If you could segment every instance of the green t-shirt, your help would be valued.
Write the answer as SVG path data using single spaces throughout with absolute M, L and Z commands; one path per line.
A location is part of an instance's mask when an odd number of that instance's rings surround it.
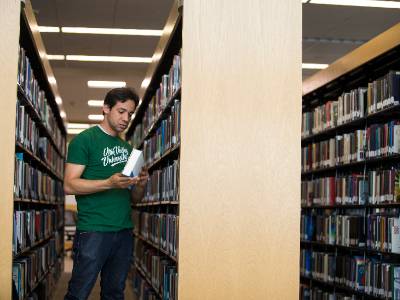
M 114 174 L 122 171 L 128 158 L 132 148 L 129 144 L 118 137 L 111 136 L 106 133 L 98 126 L 94 126 L 84 131 L 75 137 L 69 144 L 68 151 L 67 162 L 86 166 L 81 178 L 92 180 L 106 179 Z M 85 231 L 118 231 L 124 229 L 133 227 L 131 216 L 131 194 L 129 189 L 112 189 L 87 195 L 76 195 L 78 215 L 77 229 Z

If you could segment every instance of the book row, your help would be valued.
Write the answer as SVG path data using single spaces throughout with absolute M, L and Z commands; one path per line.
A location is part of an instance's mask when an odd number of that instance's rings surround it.
M 391 203 L 400 203 L 400 169 L 391 168 L 386 170 L 371 170 L 362 174 L 353 173 L 352 175 L 322 177 L 311 180 L 306 180 L 301 182 L 301 202 L 302 206 L 323 205 L 340 205 L 353 204 L 357 205 Z
M 137 270 L 135 269 L 133 272 L 133 277 L 132 281 L 133 287 L 133 291 L 135 292 L 137 300 L 159 300 L 160 297 L 158 295 L 154 290 Z
M 57 233 L 48 243 L 42 246 L 28 252 L 21 257 L 13 261 L 12 276 L 15 289 L 17 293 L 17 299 L 22 300 L 32 291 L 35 286 L 49 270 L 51 266 L 55 265 L 61 253 L 57 246 L 62 242 L 61 236 Z
M 169 73 L 162 76 L 160 86 L 157 90 L 155 94 L 152 98 L 148 106 L 143 119 L 144 131 L 147 132 L 148 130 L 156 120 L 160 114 L 166 107 L 168 102 L 173 95 L 177 92 L 181 85 L 181 55 L 175 55 Z
M 400 291 L 400 283 L 398 281 L 400 273 L 400 266 L 396 264 L 382 261 L 378 258 L 357 256 L 340 255 L 333 253 L 317 252 L 301 249 L 301 271 L 304 275 L 311 274 L 312 278 L 325 282 L 331 283 L 335 283 L 339 285 L 348 287 L 356 291 L 367 293 L 365 294 L 392 299 L 399 299 L 393 295 L 398 295 Z
M 300 288 L 300 300 L 360 300 L 364 299 L 360 296 L 344 294 L 344 293 L 326 291 L 321 289 L 317 287 L 314 287 L 310 288 L 310 287 L 305 285 L 301 285 Z
M 168 201 L 179 201 L 179 161 L 175 160 L 171 165 L 164 168 L 160 170 L 156 170 L 152 172 L 146 185 L 145 189 L 145 193 L 142 202 Z
M 14 196 L 17 198 L 21 198 L 45 201 L 52 203 L 58 202 L 62 202 L 64 198 L 63 184 L 60 180 L 56 180 L 45 173 L 32 166 L 28 163 L 23 161 L 24 157 L 23 153 L 17 153 L 15 157 L 14 187 Z
M 59 207 L 58 209 L 28 210 L 14 210 L 13 217 L 13 238 L 12 251 L 14 255 L 18 254 L 28 248 L 33 246 L 36 243 L 43 240 L 43 239 L 51 237 L 51 235 L 57 231 L 57 228 L 63 219 L 63 208 Z
M 178 230 L 179 216 L 171 214 L 165 214 L 141 212 L 134 210 L 133 213 L 133 219 L 135 224 L 139 224 L 137 231 L 139 232 L 142 237 L 150 241 L 162 250 L 169 254 L 173 257 L 177 257 L 178 251 Z
M 334 138 L 310 144 L 302 148 L 301 156 L 302 168 L 302 172 L 305 172 L 317 169 L 336 166 L 364 160 L 370 158 L 382 157 L 400 153 L 400 121 L 391 121 L 383 124 L 375 124 L 371 125 L 365 130 L 360 129 L 353 132 L 335 136 Z
M 58 126 L 52 110 L 46 98 L 45 92 L 40 87 L 37 80 L 35 79 L 34 70 L 32 69 L 30 61 L 24 49 L 21 46 L 19 49 L 18 72 L 17 81 L 24 91 L 26 96 L 33 106 L 38 113 L 43 123 L 52 137 L 55 143 L 60 151 L 64 156 L 65 153 L 65 138 L 61 132 Z
M 30 116 L 27 112 L 24 106 L 20 104 L 19 100 L 17 100 L 16 119 L 16 141 L 20 143 L 27 149 L 36 154 L 38 153 L 39 138 L 40 138 L 39 128 L 36 125 L 36 123 Z
M 173 261 L 169 259 L 159 255 L 159 252 L 149 247 L 145 243 L 135 238 L 134 252 L 137 263 L 151 281 L 152 286 L 157 290 L 155 291 L 160 291 L 163 300 L 177 300 L 177 291 L 178 277 L 177 268 Z
M 52 145 L 48 139 L 44 138 L 40 138 L 39 141 L 39 151 L 38 156 L 49 165 L 61 176 L 63 176 L 64 172 L 64 159 L 56 152 L 54 147 Z
M 58 281 L 61 275 L 61 258 L 59 258 L 56 264 L 49 269 L 44 277 L 37 284 L 33 291 L 29 293 L 25 299 L 30 300 L 36 300 L 53 299 L 55 289 Z
M 333 213 L 329 215 L 301 215 L 301 238 L 304 240 L 315 241 L 331 245 L 337 245 L 349 247 L 365 247 L 366 249 L 375 250 L 383 252 L 396 253 L 400 253 L 400 242 L 399 215 L 397 210 L 390 210 L 371 214 L 367 214 L 365 218 L 361 215 L 342 215 Z
M 315 108 L 311 111 L 302 113 L 302 137 L 306 137 L 351 122 L 392 106 L 398 105 L 400 100 L 400 71 L 391 71 L 383 77 L 376 80 L 368 84 L 368 87 L 361 87 L 344 93 L 335 101 L 328 101 L 324 104 Z
M 153 161 L 159 158 L 167 151 L 174 146 L 179 143 L 180 139 L 180 113 L 181 107 L 180 100 L 176 99 L 171 109 L 171 114 L 167 118 L 163 120 L 153 136 L 148 139 L 144 141 L 144 145 L 143 149 L 145 162 L 149 165 Z
M 16 122 L 16 141 L 20 143 L 28 150 L 32 152 L 58 172 L 58 173 L 63 174 L 64 162 L 62 157 L 58 153 L 50 141 L 47 136 L 40 136 L 39 128 L 36 123 L 29 115 L 26 110 L 26 107 L 17 103 Z
M 331 129 L 355 120 L 362 118 L 366 115 L 366 108 L 367 88 L 358 88 L 342 94 L 337 101 L 328 101 L 324 104 L 315 108 L 309 112 L 303 112 L 302 117 L 302 137 L 306 137 L 313 134 L 317 134 L 326 130 Z

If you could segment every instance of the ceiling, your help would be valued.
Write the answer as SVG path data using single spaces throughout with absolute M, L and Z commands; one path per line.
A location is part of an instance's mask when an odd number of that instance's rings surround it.
M 39 26 L 112 28 L 163 29 L 174 0 L 86 0 L 82 1 L 74 0 L 32 0 L 32 5 Z M 77 62 L 69 61 L 51 61 L 51 65 L 54 72 L 60 94 L 63 101 L 63 107 L 66 113 L 68 122 L 78 122 L 89 123 L 88 114 L 101 114 L 101 108 L 87 106 L 87 100 L 103 100 L 107 89 L 87 88 L 87 80 L 105 80 L 126 81 L 128 86 L 135 87 L 138 91 L 147 70 L 148 64 L 144 63 Z M 160 37 L 103 35 L 85 34 L 48 33 L 41 33 L 47 54 L 63 54 L 109 56 L 128 56 L 151 57 Z
M 375 8 L 343 6 L 308 4 L 303 4 L 303 63 L 317 63 L 330 64 L 347 53 L 353 50 L 374 37 L 400 22 L 400 9 Z M 303 70 L 303 80 L 319 70 Z
M 345 54 L 351 51 L 370 39 L 400 22 L 400 9 L 389 9 L 309 4 L 303 4 L 303 63 L 319 63 L 330 64 Z M 168 16 L 173 0 L 86 0 L 82 1 L 74 0 L 31 0 L 39 26 L 55 26 L 112 28 L 162 29 Z M 101 114 L 101 108 L 88 107 L 87 101 L 91 99 L 102 100 L 107 90 L 87 88 L 87 80 L 110 80 L 125 81 L 131 86 L 139 90 L 141 83 L 144 78 L 148 65 L 144 63 L 69 62 L 64 61 L 50 61 L 55 75 L 65 111 L 69 122 L 80 122 L 89 123 L 88 114 Z M 48 54 L 64 54 L 114 56 L 138 56 L 151 57 L 158 42 L 159 37 L 145 37 L 55 33 L 41 33 Z M 303 70 L 303 80 L 318 70 Z

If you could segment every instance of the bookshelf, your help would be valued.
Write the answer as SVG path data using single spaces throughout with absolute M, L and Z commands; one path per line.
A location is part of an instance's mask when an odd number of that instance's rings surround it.
M 155 298 L 165 297 L 163 288 L 150 272 L 164 269 L 163 259 L 178 269 L 177 288 L 173 277 L 172 294 L 182 299 L 294 299 L 298 294 L 298 239 L 292 239 L 298 235 L 299 212 L 295 202 L 299 194 L 298 183 L 300 172 L 295 166 L 301 161 L 297 150 L 300 143 L 297 132 L 300 124 L 300 103 L 294 104 L 293 99 L 300 98 L 301 47 L 295 43 L 301 36 L 301 4 L 294 1 L 258 1 L 252 6 L 245 1 L 215 1 L 207 2 L 185 1 L 182 8 L 175 2 L 145 79 L 141 92 L 142 100 L 126 136 L 135 147 L 147 150 L 148 141 L 156 136 L 163 120 L 169 117 L 175 97 L 181 101 L 180 140 L 170 148 L 164 149 L 148 162 L 150 175 L 179 161 L 178 199 L 160 200 L 156 197 L 146 199 L 135 206 L 134 219 L 137 224 L 135 258 L 136 277 L 133 284 L 135 290 Z M 152 99 L 174 62 L 173 55 L 181 54 L 182 70 L 182 85 L 163 99 L 162 109 L 149 117 L 146 110 L 152 107 Z M 178 237 L 179 243 L 175 262 L 169 248 L 165 253 L 161 244 L 154 241 L 159 229 L 156 225 L 166 215 L 171 218 L 179 216 Z M 289 58 L 282 63 L 281 56 Z M 284 184 L 277 178 L 286 178 Z
M 301 242 L 301 269 L 300 278 L 301 286 L 300 299 L 310 299 L 310 294 L 339 293 L 349 296 L 353 295 L 358 299 L 391 299 L 400 287 L 394 285 L 400 254 L 398 250 L 397 232 L 400 204 L 398 196 L 398 180 L 399 154 L 397 148 L 397 133 L 393 131 L 399 119 L 398 91 L 400 87 L 400 82 L 393 70 L 400 70 L 400 54 L 399 23 L 304 81 L 302 105 L 303 111 L 302 152 Z M 354 104 L 342 108 L 348 120 L 341 124 L 335 122 L 333 115 L 323 121 L 321 130 L 317 110 L 334 112 L 340 101 Z M 346 283 L 340 282 L 343 278 L 339 266 L 344 261 L 362 277 L 350 277 Z M 336 146 L 324 150 L 322 167 L 317 164 L 320 159 L 314 150 L 311 158 L 304 149 L 323 147 L 326 141 Z M 350 148 L 342 148 L 341 141 L 344 136 L 359 138 L 350 143 Z M 335 279 L 321 279 L 319 273 L 321 269 Z M 311 132 L 308 127 L 310 119 L 314 121 Z M 385 128 L 382 132 L 375 128 Z M 323 263 L 317 259 L 327 259 Z M 326 226 L 319 222 L 328 222 Z M 372 276 L 381 276 L 379 280 Z M 343 164 L 342 158 L 348 161 Z M 337 115 L 341 116 L 340 108 Z M 360 111 L 362 117 L 357 117 Z M 341 230 L 346 227 L 347 232 Z M 346 268 L 348 274 L 352 273 Z
M 1 154 L 3 158 L 2 170 L 4 175 L 2 179 L 2 208 L 0 214 L 0 222 L 3 232 L 0 242 L 0 267 L 2 271 L 0 275 L 0 298 L 12 299 L 12 280 L 16 280 L 19 299 L 26 299 L 32 295 L 43 299 L 50 299 L 52 291 L 63 269 L 63 242 L 64 195 L 62 185 L 65 150 L 66 132 L 55 97 L 58 93 L 57 85 L 50 80 L 54 75 L 49 64 L 30 2 L 11 1 L 6 3 L 1 3 L 1 38 L 4 44 L 0 52 L 5 67 L 1 69 L 2 79 L 0 83 L 3 100 L 1 106 L 3 113 L 1 121 L 4 139 Z M 26 282 L 18 276 L 26 268 L 31 268 Z
M 179 217 L 179 196 L 178 192 L 179 178 L 180 134 L 179 128 L 181 89 L 180 51 L 182 46 L 182 5 L 176 0 L 172 8 L 162 35 L 156 49 L 154 57 L 159 57 L 149 66 L 146 76 L 147 86 L 143 86 L 141 93 L 142 99 L 126 135 L 126 139 L 130 141 L 133 146 L 144 151 L 146 164 L 150 174 L 150 178 L 143 201 L 134 206 L 135 239 L 133 273 L 133 288 L 140 298 L 152 295 L 159 299 L 165 299 L 163 295 L 169 295 L 170 299 L 177 299 L 178 273 L 177 275 L 178 261 L 176 250 L 177 244 L 177 225 Z M 168 84 L 166 78 L 168 73 Z

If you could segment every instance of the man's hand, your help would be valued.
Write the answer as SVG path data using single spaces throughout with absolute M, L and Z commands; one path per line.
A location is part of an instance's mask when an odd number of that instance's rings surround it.
M 138 184 L 140 181 L 140 177 L 128 177 L 120 173 L 116 173 L 107 179 L 108 182 L 110 186 L 110 188 L 115 188 L 124 189 L 129 187 L 129 186 Z

